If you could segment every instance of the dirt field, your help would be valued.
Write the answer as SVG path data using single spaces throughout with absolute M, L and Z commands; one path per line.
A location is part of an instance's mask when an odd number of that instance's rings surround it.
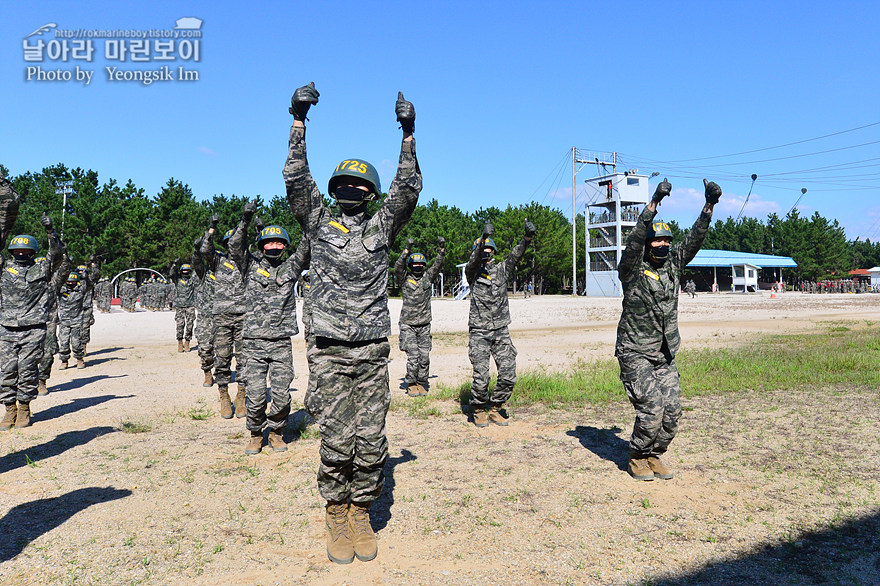
M 672 481 L 636 482 L 623 472 L 633 414 L 627 402 L 565 411 L 516 410 L 509 428 L 475 429 L 453 402 L 429 403 L 426 409 L 413 409 L 399 387 L 406 361 L 392 338 L 392 410 L 387 420 L 390 449 L 385 494 L 374 506 L 373 522 L 379 537 L 379 556 L 374 562 L 337 566 L 327 561 L 324 549 L 323 506 L 315 482 L 319 442 L 312 426 L 299 438 L 307 374 L 302 337 L 294 338 L 294 407 L 287 453 L 246 456 L 243 419 L 219 419 L 215 388 L 202 389 L 197 353 L 177 354 L 172 313 L 97 314 L 85 370 L 54 371 L 49 396 L 36 400 L 33 427 L 0 433 L 0 584 L 804 584 L 821 583 L 880 584 L 880 439 L 876 433 L 880 404 L 876 389 L 804 389 L 804 393 L 744 393 L 685 400 L 681 429 L 668 458 L 678 475 Z M 764 333 L 787 331 L 822 335 L 830 322 L 880 320 L 880 295 L 785 295 L 773 300 L 766 295 L 704 295 L 679 300 L 683 348 L 735 344 Z M 566 369 L 578 360 L 611 357 L 621 300 L 548 297 L 510 300 L 519 368 Z M 467 302 L 435 302 L 431 384 L 467 381 Z M 391 300 L 392 315 L 399 313 L 399 300 Z

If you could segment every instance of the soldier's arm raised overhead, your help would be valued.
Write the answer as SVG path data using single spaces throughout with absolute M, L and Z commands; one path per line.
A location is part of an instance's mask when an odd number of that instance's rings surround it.
M 437 277 L 441 271 L 446 250 L 446 243 L 445 238 L 441 237 L 438 240 L 438 250 L 437 254 L 425 273 L 425 278 L 428 283 L 432 283 Z
M 406 261 L 407 257 L 410 253 L 414 240 L 409 238 L 406 246 L 401 253 L 394 265 L 394 274 L 398 285 L 402 285 L 406 272 Z
M 41 223 L 47 234 L 49 246 L 47 255 L 47 259 L 51 271 L 56 270 L 61 263 L 63 254 L 61 241 L 57 233 L 54 229 L 51 218 L 44 212 L 41 218 Z
M 16 192 L 11 183 L 7 178 L 0 176 L 0 241 L 6 242 L 17 219 L 20 205 L 20 195 Z
M 679 266 L 684 267 L 692 260 L 700 249 L 707 234 L 709 229 L 715 204 L 719 201 L 722 191 L 719 185 L 704 178 L 705 198 L 706 202 L 699 216 L 689 232 L 678 248 L 677 253 Z
M 194 271 L 200 281 L 204 279 L 206 272 L 206 267 L 201 254 L 201 250 L 204 238 L 200 237 L 195 240 L 193 246 L 193 251 L 191 257 L 191 263 Z
M 252 201 L 245 204 L 241 221 L 231 236 L 228 243 L 228 250 L 231 257 L 238 267 L 241 272 L 245 276 L 249 267 L 249 262 L 250 256 L 248 252 L 248 248 L 249 244 L 248 239 L 249 227 L 256 209 L 256 204 Z
M 635 275 L 635 270 L 643 256 L 648 229 L 657 213 L 657 207 L 661 201 L 671 193 L 672 186 L 665 177 L 657 186 L 651 200 L 641 213 L 634 227 L 627 238 L 625 247 L 618 265 L 618 274 L 622 283 L 629 280 Z
M 422 178 L 416 154 L 415 141 L 413 136 L 415 121 L 415 111 L 412 103 L 404 99 L 402 92 L 399 92 L 395 107 L 395 112 L 402 129 L 403 135 L 397 173 L 388 191 L 388 197 L 383 206 L 381 213 L 387 209 L 392 215 L 389 238 L 390 243 L 410 218 L 417 204 L 419 195 L 422 188 Z
M 217 257 L 213 241 L 213 237 L 216 232 L 219 221 L 219 216 L 215 212 L 210 219 L 210 225 L 202 239 L 200 248 L 198 252 L 206 266 L 212 271 L 216 271 Z
M 526 249 L 536 232 L 534 224 L 528 220 L 525 220 L 525 235 L 521 240 L 511 251 L 500 268 L 504 281 L 516 265 L 522 258 Z
M 301 240 L 294 253 L 289 258 L 287 262 L 290 262 L 291 273 L 298 279 L 303 268 L 309 265 L 311 257 L 311 250 L 310 243 L 307 237 L 304 235 Z
M 484 227 L 483 233 L 480 238 L 475 244 L 471 254 L 465 267 L 465 277 L 470 285 L 476 280 L 479 269 L 482 263 L 482 253 L 487 239 L 490 238 L 494 231 L 492 224 L 488 221 Z
M 316 224 L 319 213 L 323 206 L 322 196 L 310 172 L 307 159 L 305 139 L 305 125 L 306 115 L 310 107 L 318 103 L 319 94 L 312 81 L 310 84 L 299 88 L 293 94 L 289 111 L 295 117 L 290 132 L 288 157 L 283 170 L 288 202 L 291 211 L 305 232 L 311 232 L 312 224 Z

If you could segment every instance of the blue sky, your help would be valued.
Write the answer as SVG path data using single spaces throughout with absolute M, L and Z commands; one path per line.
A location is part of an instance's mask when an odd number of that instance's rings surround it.
M 725 191 L 715 217 L 738 216 L 755 172 L 759 176 L 743 214 L 764 219 L 769 211 L 785 215 L 806 186 L 799 210 L 838 219 L 851 237 L 880 239 L 880 77 L 878 73 L 880 2 L 554 2 L 541 6 L 533 2 L 300 2 L 244 3 L 220 1 L 208 3 L 167 2 L 7 3 L 0 25 L 0 107 L 4 113 L 0 161 L 15 174 L 59 163 L 97 170 L 102 180 L 133 181 L 153 196 L 171 176 L 188 183 L 200 200 L 218 193 L 268 197 L 285 192 L 281 175 L 290 123 L 289 100 L 294 88 L 314 80 L 322 97 L 310 114 L 308 142 L 311 171 L 322 188 L 338 161 L 355 156 L 375 163 L 387 188 L 396 166 L 400 135 L 393 113 L 398 89 L 416 105 L 418 152 L 424 179 L 423 197 L 467 210 L 537 201 L 571 211 L 571 146 L 590 152 L 619 152 L 623 166 L 668 176 L 675 189 L 660 213 L 689 226 L 702 203 L 702 175 L 717 180 Z M 94 69 L 92 83 L 27 81 L 22 39 L 43 24 L 56 23 L 58 29 L 172 29 L 178 17 L 202 18 L 201 62 L 172 62 L 199 71 L 198 82 L 108 82 L 101 39 L 92 62 L 44 61 L 42 69 Z M 583 180 L 593 175 L 589 167 L 578 174 L 578 207 L 584 204 Z M 160 63 L 111 63 L 122 69 L 156 69 Z

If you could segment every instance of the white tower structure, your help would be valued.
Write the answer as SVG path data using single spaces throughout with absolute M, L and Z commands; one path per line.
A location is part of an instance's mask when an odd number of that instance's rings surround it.
M 634 226 L 642 209 L 649 202 L 649 177 L 638 174 L 637 170 L 614 172 L 585 180 L 588 196 L 592 193 L 591 200 L 587 205 L 586 295 L 607 297 L 622 296 L 623 292 L 617 273 L 617 267 L 626 243 L 626 239 Z

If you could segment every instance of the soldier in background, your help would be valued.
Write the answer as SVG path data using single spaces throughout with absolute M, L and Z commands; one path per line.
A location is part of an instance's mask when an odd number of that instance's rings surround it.
M 55 354 L 59 352 L 58 333 L 58 296 L 69 272 L 72 264 L 67 254 L 66 247 L 62 245 L 62 263 L 52 276 L 49 286 L 46 291 L 45 300 L 49 319 L 47 326 L 46 335 L 38 365 L 38 395 L 48 395 L 47 381 L 50 377 Z M 39 258 L 34 262 L 46 262 L 46 257 Z
M 127 274 L 123 281 L 120 288 L 121 305 L 124 311 L 133 312 L 135 311 L 135 307 L 137 295 L 137 285 L 135 277 L 131 274 Z
M 494 230 L 491 223 L 486 223 L 482 235 L 475 243 L 470 257 L 465 268 L 465 275 L 470 286 L 469 339 L 469 357 L 473 367 L 473 376 L 470 405 L 472 409 L 474 425 L 485 428 L 490 422 L 502 426 L 508 425 L 508 416 L 502 409 L 512 394 L 516 380 L 516 350 L 511 340 L 508 327 L 511 322 L 507 293 L 507 284 L 513 270 L 522 257 L 536 232 L 535 226 L 526 219 L 524 237 L 511 251 L 503 262 L 495 263 L 494 258 L 497 248 L 491 237 Z M 498 371 L 496 387 L 491 393 L 488 388 L 490 379 L 490 357 L 494 358 Z
M 219 222 L 219 216 L 215 213 L 211 218 L 211 223 L 203 239 L 201 253 L 204 262 L 216 277 L 213 307 L 215 330 L 215 381 L 220 392 L 221 414 L 226 417 L 225 401 L 229 400 L 228 387 L 232 380 L 231 364 L 234 355 L 236 362 L 236 372 L 237 394 L 235 399 L 234 410 L 236 417 L 243 418 L 246 414 L 246 383 L 245 376 L 247 360 L 242 348 L 246 306 L 245 285 L 242 272 L 232 257 L 216 250 L 213 241 Z M 230 239 L 235 230 L 230 228 L 222 237 L 222 245 L 228 249 Z M 262 222 L 258 221 L 258 230 L 263 230 Z
M 413 138 L 415 110 L 399 93 L 395 110 L 403 131 L 398 170 L 384 202 L 373 217 L 367 211 L 367 202 L 381 195 L 379 176 L 374 167 L 361 159 L 347 159 L 338 164 L 327 185 L 342 214 L 332 215 L 309 171 L 306 153 L 304 121 L 310 106 L 318 102 L 318 90 L 311 84 L 295 90 L 290 110 L 294 118 L 289 137 L 289 154 L 283 171 L 290 209 L 302 226 L 311 249 L 310 276 L 311 328 L 316 341 L 309 351 L 311 374 L 305 405 L 319 425 L 321 440 L 318 487 L 326 503 L 327 557 L 336 563 L 350 563 L 355 557 L 366 562 L 377 556 L 377 543 L 369 519 L 370 504 L 381 495 L 384 484 L 383 469 L 388 455 L 385 420 L 390 402 L 388 371 L 390 316 L 387 303 L 388 249 L 415 209 L 422 184 Z
M 247 236 L 256 206 L 254 202 L 248 202 L 244 207 L 242 220 L 231 236 L 229 242 L 230 255 L 240 270 L 244 279 L 247 319 L 244 325 L 243 350 L 248 357 L 245 377 L 248 382 L 246 403 L 247 413 L 246 426 L 252 435 L 244 453 L 251 455 L 261 453 L 264 427 L 269 430 L 268 441 L 274 452 L 286 451 L 287 447 L 281 435 L 290 412 L 290 385 L 294 377 L 291 338 L 298 333 L 296 316 L 295 285 L 304 261 L 303 255 L 308 248 L 303 243 L 295 254 L 283 261 L 283 256 L 290 241 L 286 230 L 280 226 L 269 226 L 262 229 L 257 240 L 258 254 L 249 253 Z M 272 401 L 271 409 L 267 411 L 266 386 L 267 378 Z
M 99 279 L 95 289 L 96 302 L 99 311 L 103 313 L 109 313 L 111 308 L 112 298 L 112 285 L 109 278 L 105 275 L 102 275 Z
M 84 348 L 82 340 L 83 304 L 87 292 L 93 287 L 86 272 L 82 275 L 76 271 L 71 271 L 68 276 L 65 283 L 60 290 L 58 298 L 59 333 L 59 356 L 61 360 L 61 369 L 68 369 L 68 362 L 72 352 L 77 362 L 76 366 L 79 370 L 85 367 L 84 356 Z
M 44 213 L 40 221 L 47 233 L 49 246 L 46 262 L 34 262 L 38 248 L 37 240 L 31 235 L 15 236 L 9 246 L 10 258 L 0 254 L 0 363 L 0 401 L 5 407 L 5 415 L 0 424 L 0 430 L 30 426 L 31 413 L 30 404 L 37 396 L 38 378 L 38 364 L 44 341 L 48 319 L 46 292 L 50 285 L 51 278 L 62 262 L 62 244 L 53 228 L 51 219 Z M 8 180 L 0 176 L 0 241 L 5 242 L 18 216 L 20 197 Z
M 83 358 L 87 353 L 87 346 L 90 342 L 90 328 L 95 322 L 93 309 L 94 291 L 95 284 L 100 277 L 100 271 L 97 266 L 94 255 L 90 259 L 90 268 L 85 265 L 78 265 L 77 271 L 81 278 L 85 278 L 90 285 L 85 291 L 84 289 L 83 302 L 81 333 L 83 352 Z
M 430 266 L 426 271 L 426 257 L 419 253 L 410 253 L 414 241 L 409 239 L 405 248 L 395 264 L 395 276 L 401 288 L 402 305 L 399 321 L 400 332 L 399 341 L 399 349 L 407 354 L 407 363 L 405 379 L 408 396 L 423 396 L 427 394 L 429 386 L 428 382 L 430 361 L 430 352 L 432 348 L 431 327 L 431 303 L 432 285 L 441 270 L 445 253 L 446 240 L 441 237 L 438 242 L 438 253 Z
M 686 284 L 685 287 L 685 292 L 691 296 L 693 298 L 695 298 L 696 285 L 695 285 L 694 281 L 689 279 Z
M 178 344 L 178 352 L 188 352 L 190 348 L 190 342 L 193 332 L 195 317 L 195 288 L 197 283 L 192 274 L 192 265 L 188 263 L 180 265 L 179 257 L 173 263 L 170 270 L 171 280 L 174 284 L 175 290 L 173 301 L 175 311 L 176 333 Z
M 212 370 L 215 364 L 214 340 L 215 336 L 215 324 L 213 310 L 216 280 L 214 275 L 203 262 L 200 252 L 204 238 L 195 239 L 192 257 L 192 264 L 197 280 L 195 295 L 197 316 L 195 326 L 195 333 L 198 344 L 198 351 L 201 368 L 204 374 L 203 387 L 210 388 L 213 384 Z M 227 413 L 223 401 L 221 401 L 221 416 L 226 419 L 231 418 L 231 405 Z
M 620 366 L 620 377 L 628 397 L 637 412 L 631 439 L 628 472 L 636 480 L 670 479 L 674 475 L 661 459 L 675 435 L 681 414 L 679 374 L 674 360 L 680 344 L 678 325 L 678 296 L 682 271 L 698 252 L 708 231 L 714 206 L 721 196 L 721 187 L 704 179 L 706 203 L 699 217 L 682 243 L 672 247 L 672 232 L 665 222 L 653 222 L 659 204 L 672 190 L 671 184 L 664 179 L 658 186 L 627 239 L 618 272 L 624 291 L 623 310 L 618 326 L 615 352 Z

